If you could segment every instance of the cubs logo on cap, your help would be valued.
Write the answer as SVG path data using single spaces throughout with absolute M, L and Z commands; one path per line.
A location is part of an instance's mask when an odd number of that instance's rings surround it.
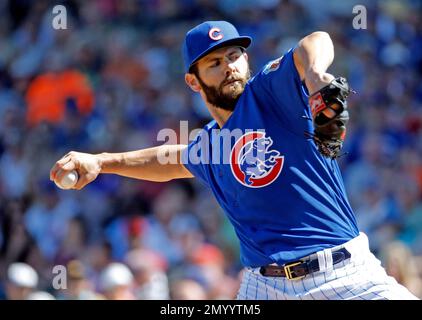
M 213 40 L 218 41 L 216 40 L 221 40 L 223 37 L 224 36 L 219 28 L 213 28 L 211 29 L 210 29 L 209 33 L 209 37 Z
M 207 21 L 200 24 L 187 32 L 183 45 L 183 53 L 185 72 L 189 72 L 190 67 L 200 59 L 211 52 L 222 47 L 235 45 L 245 48 L 249 47 L 252 41 L 252 38 L 248 36 L 240 36 L 236 28 L 228 22 L 224 21 Z

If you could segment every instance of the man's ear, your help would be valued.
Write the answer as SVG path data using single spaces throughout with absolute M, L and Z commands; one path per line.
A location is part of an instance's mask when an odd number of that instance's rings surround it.
M 199 83 L 195 75 L 190 73 L 186 73 L 185 76 L 185 81 L 188 86 L 195 92 L 200 92 L 201 90 L 200 84 Z
M 245 52 L 243 52 L 244 58 L 245 56 L 246 61 L 248 61 L 248 54 Z

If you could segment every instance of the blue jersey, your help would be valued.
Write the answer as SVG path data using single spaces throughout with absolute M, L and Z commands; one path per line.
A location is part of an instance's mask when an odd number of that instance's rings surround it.
M 255 76 L 248 83 L 238 101 L 234 111 L 221 129 L 215 121 L 210 122 L 196 137 L 183 154 L 182 161 L 190 172 L 208 185 L 231 222 L 240 241 L 241 262 L 244 266 L 257 267 L 273 263 L 282 264 L 298 259 L 320 250 L 341 244 L 359 235 L 354 214 L 347 198 L 339 167 L 335 160 L 324 158 L 318 151 L 312 138 L 305 136 L 305 132 L 313 132 L 313 126 L 307 93 L 293 62 L 293 48 L 282 57 L 270 62 Z M 236 131 L 237 135 L 223 143 L 221 137 L 224 130 Z

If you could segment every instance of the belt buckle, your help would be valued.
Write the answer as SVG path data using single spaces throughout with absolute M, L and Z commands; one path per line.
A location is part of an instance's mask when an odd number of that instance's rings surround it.
M 287 279 L 290 280 L 299 280 L 305 277 L 305 275 L 301 276 L 294 276 L 294 272 L 290 269 L 293 267 L 302 263 L 303 262 L 299 261 L 297 262 L 291 263 L 283 266 L 285 273 Z

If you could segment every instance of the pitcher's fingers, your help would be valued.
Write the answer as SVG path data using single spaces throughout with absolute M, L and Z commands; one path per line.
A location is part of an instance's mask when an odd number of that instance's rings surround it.
M 63 171 L 64 170 L 67 171 L 71 171 L 75 169 L 76 169 L 76 165 L 74 161 L 70 161 L 66 163 L 62 166 Z
M 53 181 L 56 179 L 57 172 L 61 169 L 63 168 L 63 164 L 65 164 L 66 162 L 63 163 L 63 161 L 64 159 L 61 159 L 54 164 L 53 168 L 51 168 L 50 173 L 50 180 Z M 70 161 L 70 157 L 66 159 L 67 162 Z M 61 161 L 61 163 L 58 162 Z
M 57 161 L 57 165 L 58 164 L 62 165 L 66 163 L 71 159 L 71 156 L 72 155 L 68 154 L 64 156 L 59 160 Z
M 84 187 L 90 182 L 85 173 L 84 175 L 80 176 L 77 182 L 73 188 L 72 189 L 80 190 Z
M 62 169 L 58 168 L 55 173 L 53 177 L 52 181 L 56 182 L 57 181 L 61 181 L 62 177 L 63 177 L 64 173 Z
M 71 159 L 70 155 L 67 155 L 65 156 L 56 162 L 50 171 L 50 180 L 55 180 L 56 178 L 57 171 L 63 167 L 63 165 L 70 161 Z
M 50 181 L 54 181 L 55 173 L 56 175 L 55 168 L 55 164 L 52 169 L 50 171 Z
M 83 188 L 88 184 L 95 180 L 98 175 L 97 173 L 94 173 L 90 172 L 92 173 L 87 173 L 80 176 L 74 188 L 75 189 L 79 190 Z
M 62 181 L 63 177 L 70 172 L 67 170 L 59 169 L 56 174 L 55 176 L 55 180 L 53 181 L 58 181 L 58 182 Z

